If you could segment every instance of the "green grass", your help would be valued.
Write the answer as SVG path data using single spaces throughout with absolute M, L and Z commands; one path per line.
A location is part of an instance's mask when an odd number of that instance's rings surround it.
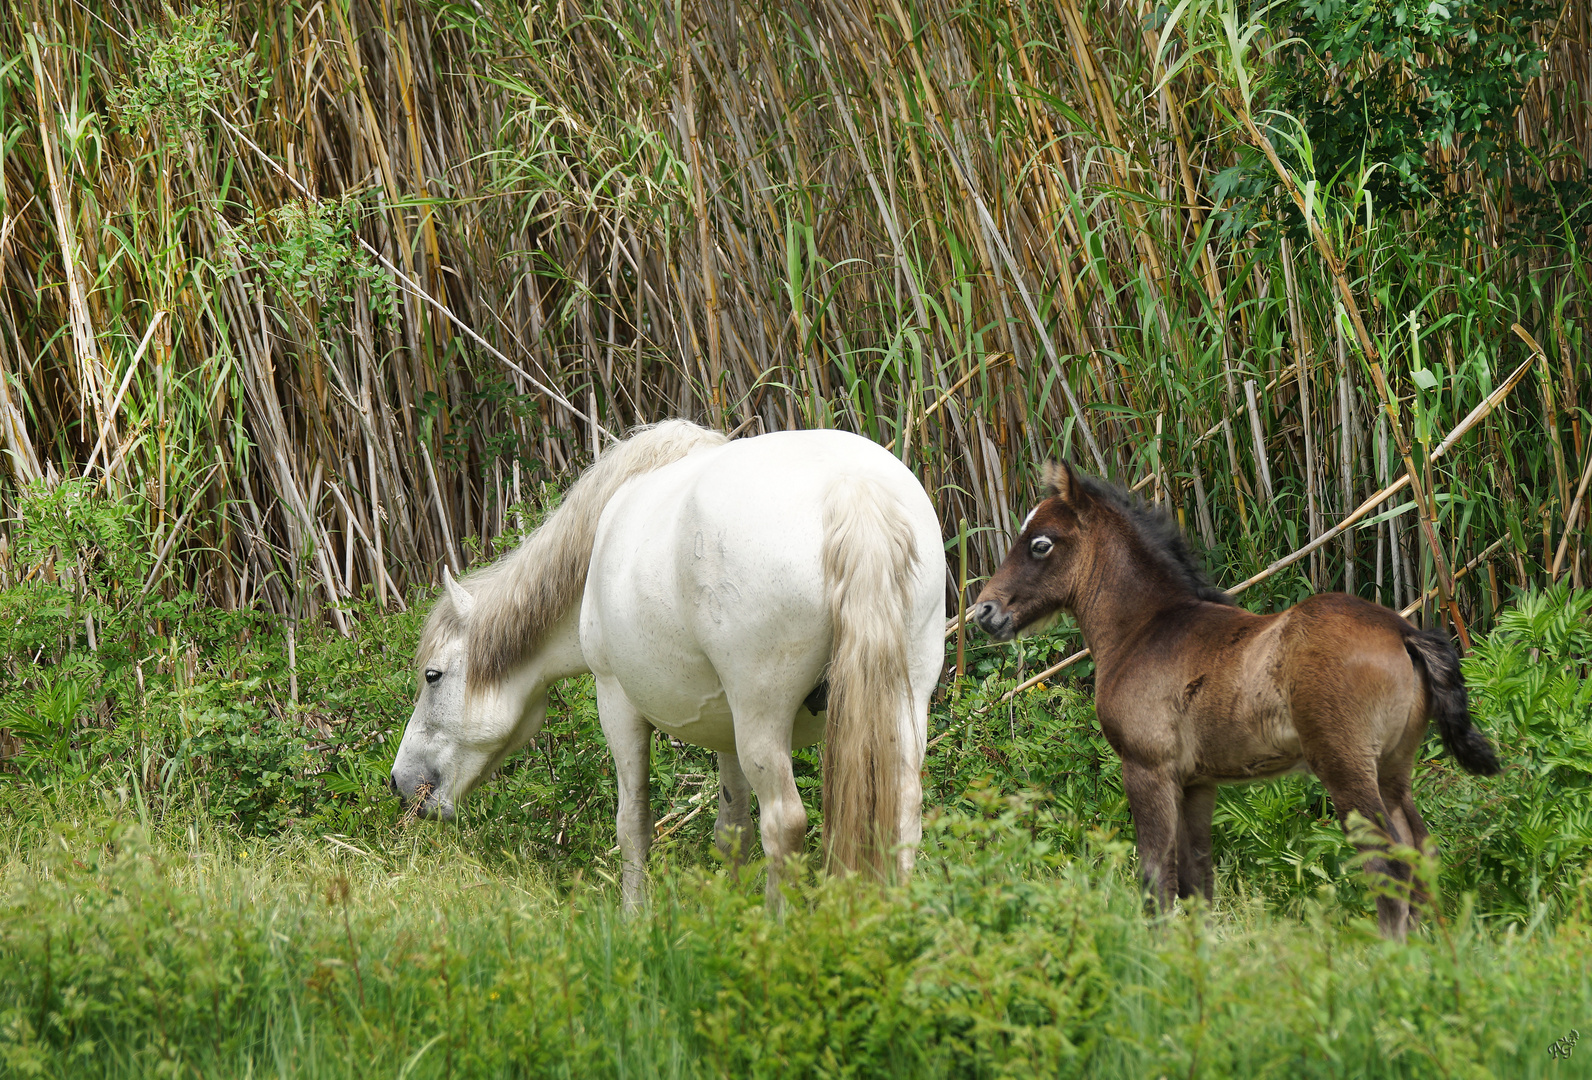
M 1574 1069 L 1547 1056 L 1548 1044 L 1592 1017 L 1585 887 L 1572 918 L 1495 930 L 1463 910 L 1400 945 L 1379 941 L 1372 925 L 1324 896 L 1296 919 L 1223 894 L 1214 909 L 1146 920 L 1120 844 L 1098 837 L 1066 855 L 1029 835 L 1024 806 L 987 798 L 979 811 L 939 819 L 913 882 L 891 891 L 831 881 L 798 889 L 783 920 L 766 915 L 752 874 L 736 881 L 718 869 L 658 866 L 650 910 L 626 919 L 601 875 L 556 883 L 545 868 L 482 852 L 466 833 L 422 825 L 358 850 L 315 835 L 242 840 L 222 828 L 142 826 L 135 798 L 54 807 L 48 820 L 10 836 L 0 877 L 0 1075 L 109 1076 L 1101 1076 L 1571 1076 Z

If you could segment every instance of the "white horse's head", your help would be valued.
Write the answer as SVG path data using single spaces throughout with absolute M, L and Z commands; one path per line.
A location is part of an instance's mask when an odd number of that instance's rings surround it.
M 417 658 L 420 694 L 394 763 L 390 784 L 406 803 L 417 803 L 420 814 L 452 818 L 458 802 L 539 731 L 546 716 L 547 688 L 554 681 L 587 670 L 579 643 L 578 616 L 596 531 L 603 508 L 624 481 L 682 457 L 697 447 L 723 444 L 724 435 L 678 419 L 638 429 L 630 438 L 613 445 L 576 481 L 544 523 L 511 552 L 458 583 L 444 570 L 445 595 L 440 597 L 425 625 Z
M 481 611 L 475 595 L 443 570 L 446 591 L 428 621 L 417 660 L 419 696 L 395 758 L 390 781 L 392 788 L 406 804 L 418 803 L 417 813 L 452 820 L 458 803 L 507 757 L 541 730 L 546 717 L 548 676 L 566 673 L 547 671 L 547 665 L 533 659 L 495 677 L 470 672 L 472 641 L 478 643 L 483 635 L 472 633 L 475 621 L 491 616 Z

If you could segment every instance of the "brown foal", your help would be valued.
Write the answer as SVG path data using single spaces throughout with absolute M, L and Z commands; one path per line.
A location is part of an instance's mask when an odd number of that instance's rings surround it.
M 1388 841 L 1419 848 L 1429 834 L 1411 796 L 1411 770 L 1431 716 L 1444 743 L 1465 770 L 1490 776 L 1500 768 L 1488 741 L 1471 723 L 1457 656 L 1443 633 L 1419 630 L 1385 607 L 1342 593 L 1316 595 L 1277 615 L 1252 615 L 1208 582 L 1180 532 L 1165 513 L 1147 509 L 1126 493 L 1064 465 L 1046 467 L 1052 495 L 1038 505 L 970 614 L 988 634 L 1002 641 L 1042 624 L 1061 609 L 1075 616 L 1095 660 L 1097 715 L 1102 731 L 1121 758 L 1146 887 L 1164 909 L 1176 895 L 1212 894 L 1211 826 L 1216 784 L 1265 780 L 1294 770 L 1313 772 L 1324 784 L 1345 827 L 1355 811 L 1376 827 L 1381 839 L 1364 842 L 1370 872 L 1389 880 L 1377 901 L 1380 930 L 1388 936 L 1403 937 L 1410 920 L 1410 903 L 1426 899 L 1407 862 L 1382 856 Z

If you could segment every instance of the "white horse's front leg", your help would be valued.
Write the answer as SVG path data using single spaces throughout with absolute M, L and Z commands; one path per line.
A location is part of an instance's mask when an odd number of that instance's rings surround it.
M 618 793 L 617 830 L 622 859 L 622 896 L 625 909 L 632 912 L 644 904 L 646 889 L 646 870 L 653 830 L 650 796 L 650 742 L 652 729 L 615 680 L 599 678 L 596 684 L 596 696 L 601 726 L 614 759 Z
M 719 792 L 718 813 L 714 829 L 715 843 L 722 855 L 734 866 L 739 866 L 746 860 L 750 843 L 750 815 L 751 787 L 736 754 L 720 752 L 718 756 L 719 768 Z

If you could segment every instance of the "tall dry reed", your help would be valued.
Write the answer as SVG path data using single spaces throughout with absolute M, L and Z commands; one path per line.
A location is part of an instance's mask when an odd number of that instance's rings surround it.
M 1416 463 L 1418 506 L 1396 499 L 1268 581 L 1272 601 L 1337 587 L 1428 612 L 1446 563 L 1463 619 L 1485 619 L 1513 585 L 1584 574 L 1588 467 L 1587 233 L 1572 223 L 1556 248 L 1512 245 L 1513 191 L 1575 176 L 1587 161 L 1592 16 L 1577 4 L 1540 32 L 1550 55 L 1515 120 L 1538 164 L 1530 174 L 1458 180 L 1481 194 L 1486 221 L 1460 249 L 1438 250 L 1419 211 L 1343 226 L 1332 247 L 1235 231 L 1214 182 L 1249 138 L 1233 109 L 1233 72 L 1187 52 L 1195 31 L 1182 24 L 1164 41 L 1143 4 L 1026 0 L 746 3 L 733 0 L 576 0 L 540 5 L 334 0 L 307 8 L 258 2 L 173 18 L 154 0 L 23 0 L 0 24 L 0 502 L 11 508 L 30 486 L 85 478 L 114 497 L 141 496 L 166 575 L 159 587 L 353 628 L 345 603 L 366 590 L 385 605 L 496 547 L 534 501 L 631 424 L 684 414 L 738 432 L 841 425 L 890 444 L 924 480 L 948 523 L 977 522 L 966 546 L 973 578 L 998 559 L 1035 494 L 1038 462 L 1065 454 L 1170 506 L 1230 583 L 1309 543 Z M 1521 363 L 1532 373 L 1435 466 L 1418 463 Z

